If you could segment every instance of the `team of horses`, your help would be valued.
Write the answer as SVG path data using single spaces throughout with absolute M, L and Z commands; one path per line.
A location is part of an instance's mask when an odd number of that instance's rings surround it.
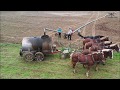
M 99 35 L 97 36 L 82 37 L 83 39 L 83 48 L 81 52 L 77 51 L 73 51 L 70 56 L 71 61 L 73 69 L 74 69 L 73 71 L 75 74 L 75 67 L 78 62 L 79 62 L 84 65 L 82 66 L 85 68 L 87 68 L 86 76 L 88 77 L 89 75 L 90 69 L 94 64 L 95 66 L 95 70 L 98 71 L 98 64 L 103 64 L 104 66 L 107 59 L 108 58 L 112 59 L 113 57 L 113 51 L 120 52 L 119 46 L 116 42 L 116 44 L 113 44 L 109 39 L 109 37 Z

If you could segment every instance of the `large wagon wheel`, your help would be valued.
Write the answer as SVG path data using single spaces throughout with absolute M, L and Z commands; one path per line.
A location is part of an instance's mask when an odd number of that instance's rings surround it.
M 35 55 L 35 60 L 39 61 L 43 61 L 44 59 L 44 54 L 41 52 L 37 52 Z
M 33 61 L 34 55 L 30 52 L 26 52 L 24 53 L 23 54 L 23 58 L 27 61 Z

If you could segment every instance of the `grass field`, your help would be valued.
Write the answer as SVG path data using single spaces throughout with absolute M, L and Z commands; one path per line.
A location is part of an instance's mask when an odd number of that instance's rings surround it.
M 71 71 L 73 71 L 71 64 L 70 59 L 64 59 L 66 60 L 59 59 L 59 54 L 54 55 L 50 55 L 46 56 L 45 60 L 41 62 L 34 62 L 36 61 L 31 62 L 27 62 L 22 59 L 19 55 L 19 50 L 21 46 L 20 44 L 4 43 L 0 43 L 0 78 L 3 79 L 120 79 L 120 53 L 114 53 L 114 58 L 111 60 L 108 59 L 106 63 L 106 65 L 99 65 L 99 71 L 95 71 L 95 67 L 93 66 L 91 70 L 90 75 L 88 78 L 85 75 L 86 69 L 83 68 L 81 64 L 77 64 L 76 68 L 77 72 L 75 74 Z

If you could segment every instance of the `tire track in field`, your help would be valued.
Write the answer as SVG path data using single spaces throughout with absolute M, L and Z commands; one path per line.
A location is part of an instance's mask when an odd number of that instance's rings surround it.
M 92 28 L 92 36 L 95 36 L 95 26 L 97 21 L 95 21 Z M 98 15 L 96 16 L 96 20 L 98 18 L 100 14 L 99 15 L 99 11 L 98 10 Z
M 93 11 L 91 16 L 90 17 L 87 21 L 86 23 L 90 21 L 93 16 L 95 15 L 95 11 Z M 84 29 L 82 31 L 83 36 L 84 36 L 86 31 L 86 27 L 84 27 Z M 77 39 L 70 44 L 74 44 L 72 43 L 76 44 L 74 43 L 76 42 L 81 38 L 79 38 Z
M 87 21 L 86 23 L 88 23 L 95 14 L 95 11 L 93 11 L 91 16 Z M 84 27 L 84 29 L 82 31 L 83 36 L 85 36 L 86 32 L 85 34 L 86 30 L 86 27 Z

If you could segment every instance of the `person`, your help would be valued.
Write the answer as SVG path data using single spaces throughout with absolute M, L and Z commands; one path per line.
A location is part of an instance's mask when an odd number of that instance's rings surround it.
M 58 37 L 62 38 L 61 37 L 62 29 L 59 27 L 57 31 L 58 33 Z
M 46 35 L 46 32 L 44 28 L 44 35 Z
M 70 28 L 69 27 L 68 36 L 68 40 L 72 40 L 71 39 L 73 33 L 73 30 Z

